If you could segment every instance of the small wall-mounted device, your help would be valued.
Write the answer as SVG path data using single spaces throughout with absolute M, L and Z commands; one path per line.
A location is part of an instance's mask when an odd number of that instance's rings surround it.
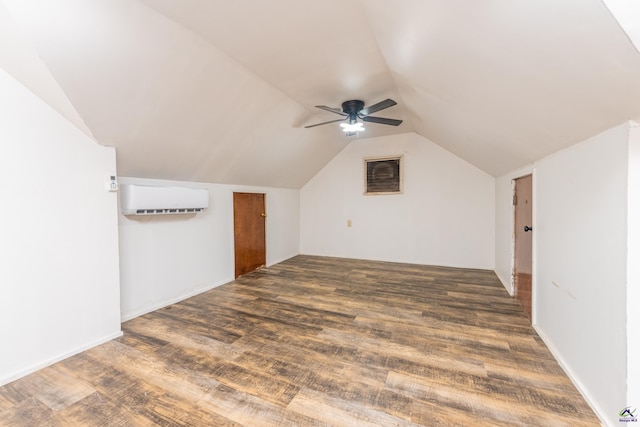
M 110 175 L 107 181 L 106 186 L 106 190 L 110 192 L 114 192 L 118 191 L 118 186 L 117 179 L 115 175 Z

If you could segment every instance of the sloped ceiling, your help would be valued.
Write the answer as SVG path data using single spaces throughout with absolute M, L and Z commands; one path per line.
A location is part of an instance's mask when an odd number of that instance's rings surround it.
M 50 73 L 47 67 L 40 59 L 37 53 L 16 26 L 4 5 L 0 1 L 0 67 L 10 74 L 46 102 L 77 127 L 91 137 L 91 133 L 82 120 L 75 109 Z
M 299 188 L 351 141 L 334 124 L 304 130 L 303 125 L 340 118 L 312 106 L 322 104 L 337 107 L 346 99 L 362 99 L 368 105 L 389 97 L 399 104 L 375 115 L 405 120 L 399 128 L 368 123 L 360 138 L 415 131 L 496 177 L 627 120 L 640 117 L 640 55 L 601 0 L 276 0 L 268 2 L 261 0 L 4 0 L 10 14 L 97 141 L 117 148 L 118 173 L 124 176 Z

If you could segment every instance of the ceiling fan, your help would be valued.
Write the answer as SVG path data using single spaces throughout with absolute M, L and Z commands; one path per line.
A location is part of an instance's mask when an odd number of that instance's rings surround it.
M 314 107 L 343 116 L 343 118 L 328 121 L 305 126 L 305 128 L 310 128 L 327 124 L 344 121 L 345 123 L 340 124 L 347 136 L 354 136 L 357 132 L 365 130 L 362 122 L 368 122 L 396 126 L 401 124 L 402 120 L 370 116 L 373 113 L 393 106 L 397 104 L 393 99 L 385 99 L 364 109 L 364 102 L 360 100 L 349 100 L 342 103 L 342 109 L 329 107 L 322 105 L 317 105 Z

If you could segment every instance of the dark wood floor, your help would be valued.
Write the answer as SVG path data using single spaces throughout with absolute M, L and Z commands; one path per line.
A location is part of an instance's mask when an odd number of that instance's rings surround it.
M 145 426 L 149 425 L 224 426 L 458 426 L 574 426 L 601 425 L 534 331 L 518 303 L 508 295 L 492 272 L 303 256 L 298 256 L 275 266 L 257 271 L 203 294 L 124 323 L 124 336 L 61 362 L 0 388 L 0 425 L 21 426 Z

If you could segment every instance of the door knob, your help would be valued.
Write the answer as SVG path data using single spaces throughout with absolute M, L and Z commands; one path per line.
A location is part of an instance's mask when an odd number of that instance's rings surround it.
M 531 228 L 533 227 L 528 226 L 524 226 L 524 231 L 527 232 L 534 230 Z
M 265 213 L 261 213 L 260 216 L 264 218 L 265 217 L 268 215 Z

